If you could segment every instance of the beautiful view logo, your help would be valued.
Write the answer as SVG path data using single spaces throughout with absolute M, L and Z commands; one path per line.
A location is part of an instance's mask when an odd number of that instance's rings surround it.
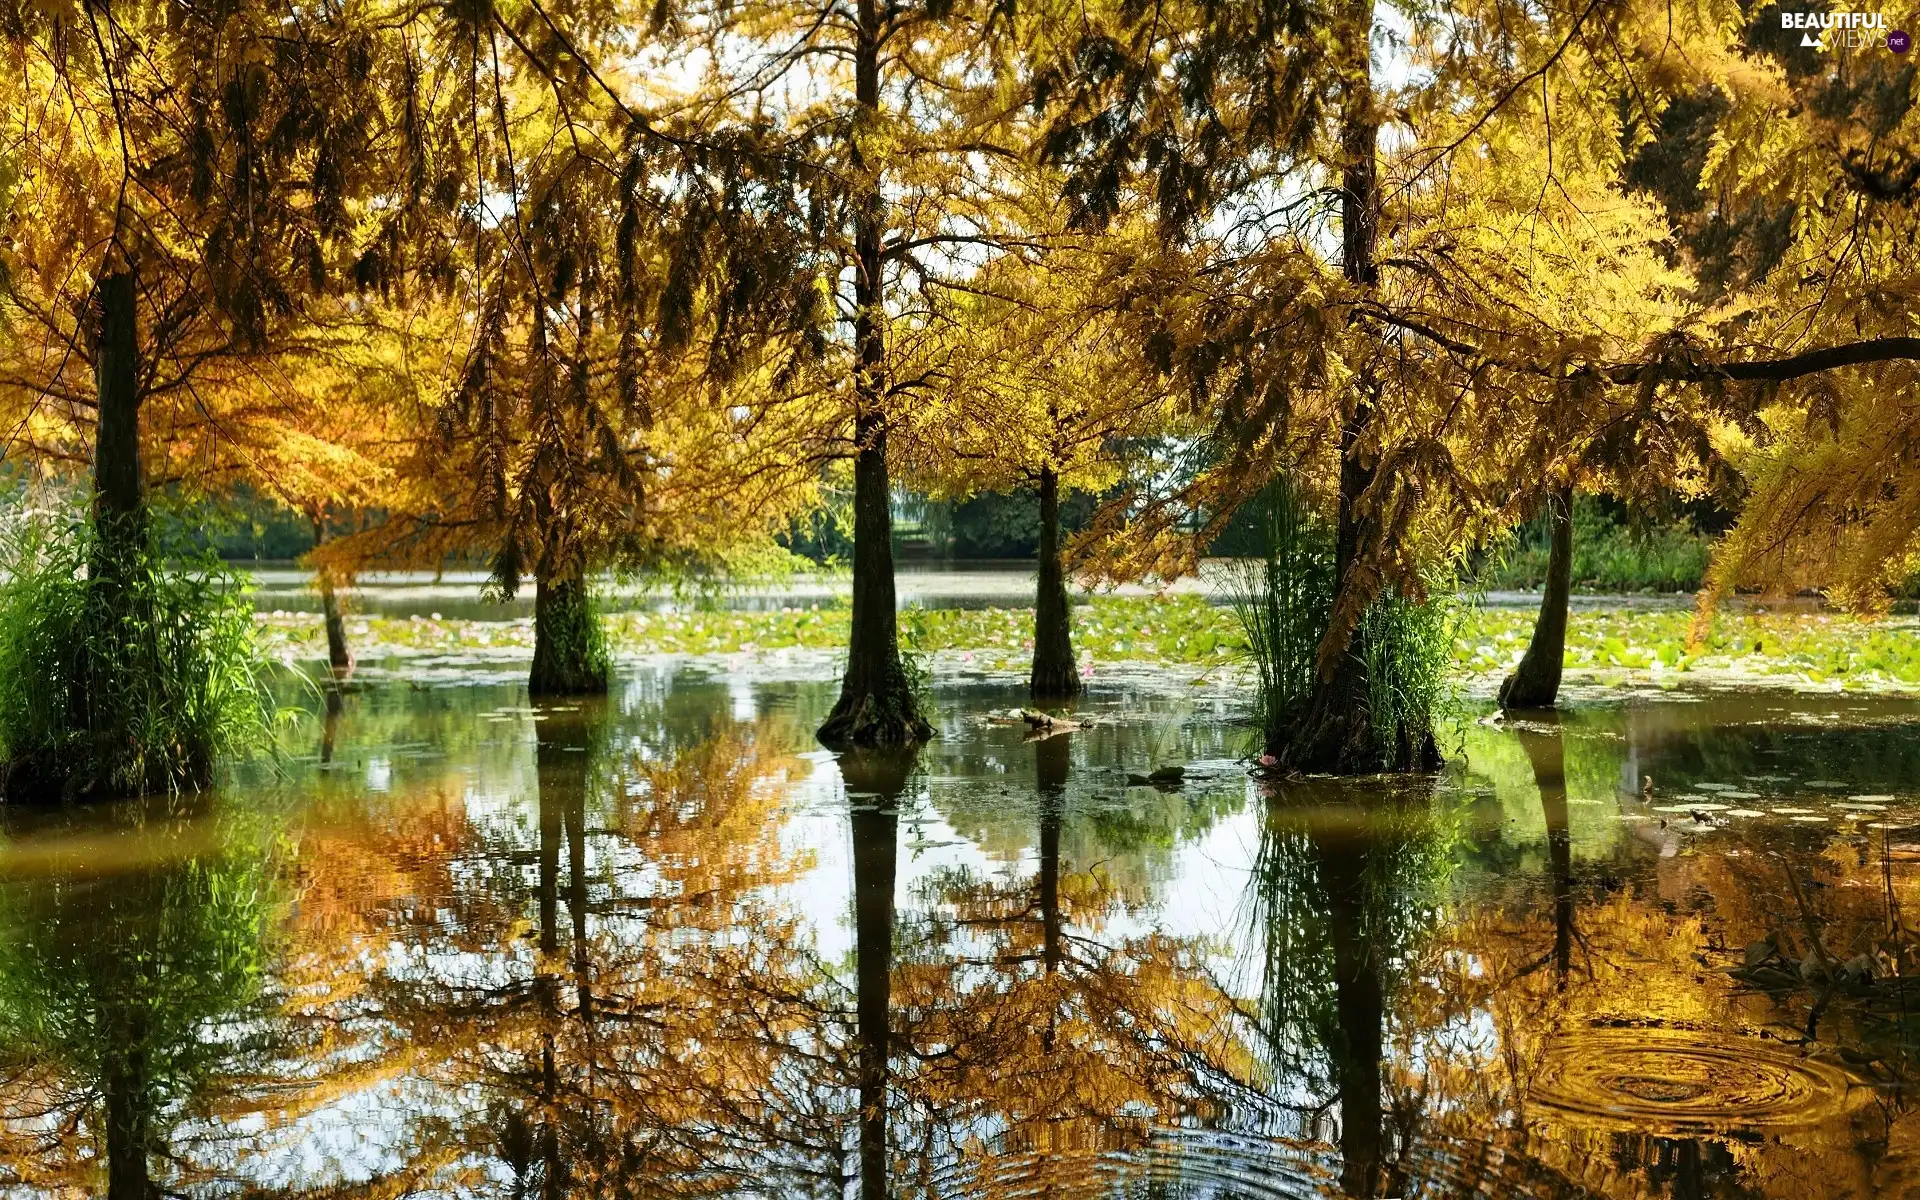
M 1888 19 L 1884 13 L 1840 12 L 1782 12 L 1781 18 L 1782 29 L 1803 31 L 1800 46 L 1819 49 L 1863 49 L 1883 45 L 1896 53 L 1904 53 L 1911 47 L 1911 39 L 1904 30 L 1888 30 Z

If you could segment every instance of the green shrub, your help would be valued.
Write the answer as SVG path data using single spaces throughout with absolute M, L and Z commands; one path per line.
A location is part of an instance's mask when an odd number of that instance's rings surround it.
M 268 741 L 269 712 L 250 607 L 240 580 L 208 552 L 171 562 L 153 536 L 143 537 L 110 597 L 89 579 L 96 539 L 89 521 L 69 515 L 29 517 L 0 537 L 0 770 L 0 788 L 9 798 L 136 795 L 204 786 L 218 758 L 252 749 Z

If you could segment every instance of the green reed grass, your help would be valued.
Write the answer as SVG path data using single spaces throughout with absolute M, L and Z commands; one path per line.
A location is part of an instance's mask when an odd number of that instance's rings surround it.
M 1247 658 L 1256 671 L 1258 718 L 1269 745 L 1277 741 L 1305 712 L 1313 685 L 1317 650 L 1326 629 L 1334 592 L 1334 549 L 1332 535 L 1286 478 L 1271 481 L 1247 508 L 1253 517 L 1260 557 L 1236 560 L 1226 595 L 1247 642 Z
M 90 578 L 96 535 L 87 519 L 71 514 L 34 514 L 0 534 L 0 779 L 7 798 L 122 796 L 196 788 L 209 782 L 215 760 L 267 744 L 271 716 L 251 612 L 241 579 L 206 552 L 175 556 L 151 533 L 139 539 L 110 594 Z
M 1258 716 L 1269 747 L 1283 744 L 1305 715 L 1314 683 L 1318 650 L 1327 629 L 1335 592 L 1334 534 L 1287 479 L 1277 477 L 1250 504 L 1261 556 L 1237 561 L 1226 594 L 1245 638 L 1248 660 L 1256 671 Z M 1461 606 L 1436 585 L 1427 600 L 1417 602 L 1390 592 L 1369 605 L 1354 640 L 1367 668 L 1370 736 L 1382 761 L 1398 761 L 1401 740 L 1432 730 L 1447 712 L 1453 693 L 1449 680 Z

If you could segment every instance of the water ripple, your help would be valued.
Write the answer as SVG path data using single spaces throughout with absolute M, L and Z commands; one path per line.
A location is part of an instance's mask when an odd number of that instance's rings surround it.
M 1566 1032 L 1548 1044 L 1534 1078 L 1530 1102 L 1593 1122 L 1646 1133 L 1705 1134 L 1817 1124 L 1842 1115 L 1866 1101 L 1869 1092 L 1841 1068 L 1765 1040 L 1668 1027 L 1606 1027 Z

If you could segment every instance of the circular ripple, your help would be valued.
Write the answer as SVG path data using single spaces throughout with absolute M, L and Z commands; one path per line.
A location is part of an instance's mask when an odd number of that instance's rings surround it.
M 1680 1134 L 1724 1132 L 1817 1124 L 1842 1115 L 1867 1099 L 1868 1092 L 1838 1066 L 1799 1056 L 1772 1042 L 1682 1029 L 1656 1028 L 1594 1028 L 1562 1035 L 1546 1047 L 1531 1089 L 1531 1102 L 1595 1123 L 1643 1131 Z

